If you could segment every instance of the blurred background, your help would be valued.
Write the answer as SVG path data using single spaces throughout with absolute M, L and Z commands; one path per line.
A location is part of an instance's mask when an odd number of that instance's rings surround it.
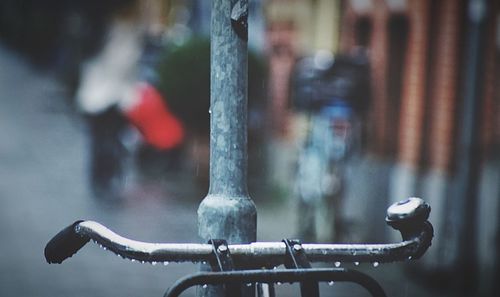
M 373 266 L 367 264 L 356 267 L 379 280 L 389 296 L 497 296 L 500 271 L 499 95 L 500 5 L 492 0 L 249 0 L 249 82 L 248 101 L 249 191 L 258 208 L 258 241 L 270 241 L 299 237 L 307 241 L 338 242 L 384 242 L 401 240 L 383 221 L 388 204 L 416 195 L 432 205 L 430 220 L 436 229 L 432 246 L 421 260 Z M 167 267 L 130 263 L 96 247 L 88 247 L 62 265 L 46 265 L 42 252 L 46 242 L 63 227 L 78 219 L 95 219 L 120 234 L 143 241 L 198 242 L 196 209 L 208 190 L 210 80 L 210 0 L 4 0 L 0 2 L 0 206 L 0 296 L 160 296 L 179 277 L 197 270 L 196 264 L 172 264 Z M 340 284 L 322 288 L 324 296 L 364 295 L 358 287 Z M 283 285 L 281 296 L 299 294 L 296 287 Z

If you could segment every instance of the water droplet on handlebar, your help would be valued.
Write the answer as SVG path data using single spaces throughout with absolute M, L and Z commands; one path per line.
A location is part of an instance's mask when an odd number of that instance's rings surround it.
M 333 281 L 332 281 L 328 282 L 329 287 L 330 286 L 333 286 L 335 282 Z
M 165 266 L 169 265 L 169 263 L 170 262 L 166 261 L 164 262 L 163 263 L 164 267 Z
M 379 266 L 379 262 L 373 262 L 373 267 L 378 267 Z
M 360 264 L 360 263 L 356 261 L 355 263 L 354 261 L 354 265 L 357 266 Z
M 334 262 L 334 266 L 336 267 L 340 267 L 341 266 L 341 262 L 337 261 L 338 262 Z

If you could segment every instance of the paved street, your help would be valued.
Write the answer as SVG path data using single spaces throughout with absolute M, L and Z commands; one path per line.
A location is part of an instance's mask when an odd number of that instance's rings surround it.
M 15 54 L 0 45 L 0 203 L 0 296 L 95 297 L 106 296 L 161 296 L 176 279 L 198 269 L 194 264 L 147 265 L 135 263 L 118 258 L 111 253 L 91 244 L 82 249 L 78 254 L 61 265 L 47 265 L 43 255 L 43 250 L 46 243 L 57 231 L 78 219 L 92 219 L 100 222 L 122 235 L 139 240 L 169 242 L 198 242 L 196 220 L 196 209 L 205 192 L 189 177 L 178 176 L 159 180 L 141 180 L 132 178 L 122 204 L 114 206 L 102 203 L 91 197 L 87 184 L 86 171 L 87 157 L 85 127 L 78 117 L 65 102 L 65 95 L 53 78 L 32 68 Z M 261 196 L 256 201 L 259 213 L 258 230 L 258 239 L 269 241 L 294 236 L 295 219 L 290 202 L 283 204 L 269 203 Z M 382 265 L 376 269 L 366 264 L 363 269 L 381 281 L 389 296 L 420 296 L 414 284 L 402 278 L 399 265 Z M 355 295 L 363 291 L 353 286 L 335 285 L 333 289 L 325 285 L 325 296 L 333 296 L 332 290 L 337 292 L 336 296 Z M 291 296 L 291 287 L 284 284 L 281 296 Z
M 76 256 L 62 265 L 49 265 L 44 262 L 43 251 L 45 243 L 59 229 L 78 219 L 92 219 L 103 223 L 117 232 L 136 239 L 148 241 L 196 241 L 196 198 L 182 196 L 190 192 L 165 193 L 165 188 L 152 183 L 131 187 L 124 203 L 115 207 L 101 203 L 91 197 L 86 185 L 86 146 L 85 131 L 82 124 L 63 102 L 63 93 L 53 80 L 32 69 L 15 55 L 2 48 L 0 52 L 0 195 L 2 203 L 0 210 L 0 233 L 2 238 L 0 248 L 0 296 L 161 296 L 166 288 L 178 277 L 196 269 L 193 265 L 173 264 L 169 267 L 144 265 L 121 260 L 111 254 L 91 245 L 85 248 Z

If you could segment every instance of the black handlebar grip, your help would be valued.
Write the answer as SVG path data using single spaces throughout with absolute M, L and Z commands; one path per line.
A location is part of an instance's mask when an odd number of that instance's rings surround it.
M 62 263 L 64 260 L 72 256 L 90 240 L 90 237 L 82 236 L 76 232 L 75 227 L 83 221 L 80 220 L 65 228 L 53 237 L 47 244 L 44 251 L 45 256 L 46 260 L 49 264 L 57 263 L 58 264 Z

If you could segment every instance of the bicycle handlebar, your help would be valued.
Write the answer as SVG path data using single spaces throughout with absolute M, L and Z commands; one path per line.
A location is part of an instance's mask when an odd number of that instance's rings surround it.
M 398 243 L 380 244 L 303 244 L 297 247 L 303 249 L 309 261 L 316 262 L 350 261 L 355 262 L 388 262 L 419 258 L 430 247 L 433 234 L 432 225 L 427 221 L 430 211 L 429 205 L 419 198 L 411 198 L 394 204 L 388 208 L 386 220 L 388 224 L 402 233 L 403 241 Z M 133 240 L 120 236 L 99 223 L 92 221 L 77 221 L 60 232 L 50 240 L 45 249 L 45 256 L 48 263 L 61 263 L 74 254 L 90 240 L 124 258 L 152 263 L 163 262 L 204 262 L 209 262 L 213 255 L 213 246 L 209 244 L 185 243 L 150 243 Z M 284 263 L 286 258 L 286 244 L 282 242 L 255 242 L 247 244 L 229 244 L 228 249 L 236 264 L 244 263 L 253 267 L 276 266 Z

